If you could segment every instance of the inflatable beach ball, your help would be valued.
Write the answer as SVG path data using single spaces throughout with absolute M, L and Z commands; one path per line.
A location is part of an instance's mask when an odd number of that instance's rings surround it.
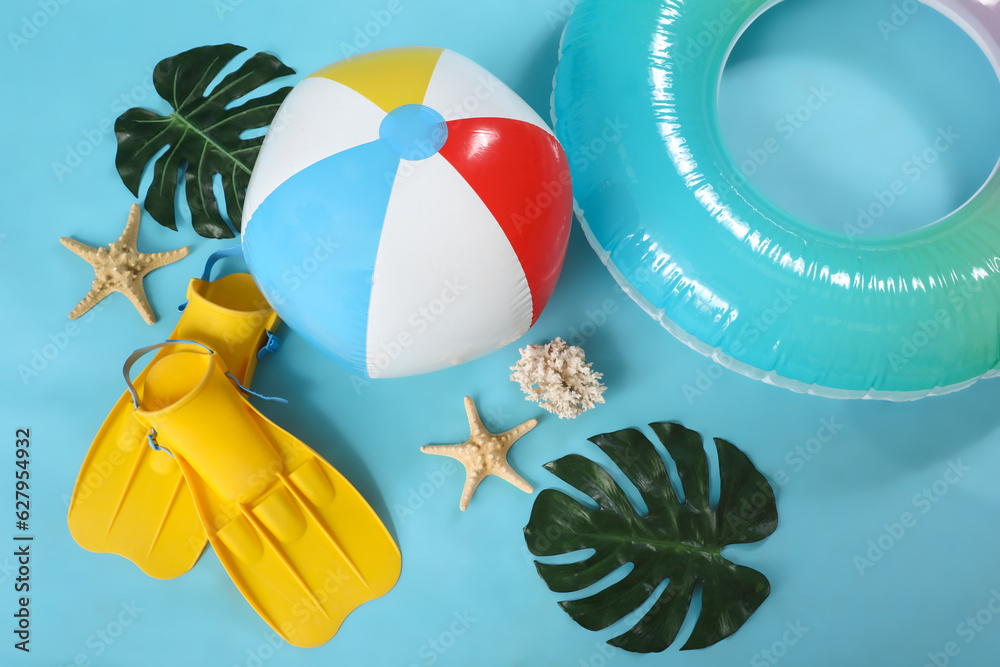
M 402 377 L 437 370 L 480 357 L 521 337 L 538 318 L 554 289 L 564 259 L 572 216 L 572 192 L 566 155 L 546 124 L 523 100 L 484 69 L 452 51 L 414 46 L 356 56 L 321 69 L 295 86 L 278 111 L 259 154 L 245 200 L 242 242 L 251 274 L 282 319 L 301 336 L 368 378 Z

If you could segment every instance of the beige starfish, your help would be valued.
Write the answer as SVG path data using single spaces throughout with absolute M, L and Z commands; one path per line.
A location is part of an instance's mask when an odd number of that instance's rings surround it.
M 504 433 L 495 434 L 487 430 L 480 419 L 473 400 L 467 395 L 464 400 L 471 433 L 470 438 L 464 443 L 452 445 L 426 446 L 421 447 L 421 451 L 425 453 L 446 456 L 456 459 L 465 466 L 467 473 L 465 485 L 459 506 L 462 511 L 466 510 L 473 494 L 482 480 L 489 475 L 496 475 L 529 494 L 533 492 L 533 488 L 511 468 L 506 459 L 507 453 L 514 442 L 537 425 L 537 419 L 532 419 Z
M 126 228 L 118 240 L 109 244 L 108 248 L 94 248 L 66 237 L 59 238 L 62 244 L 89 263 L 95 269 L 95 277 L 90 291 L 68 316 L 76 320 L 113 292 L 120 292 L 128 298 L 142 315 L 147 324 L 156 323 L 156 317 L 144 292 L 143 278 L 153 270 L 180 260 L 188 254 L 188 247 L 168 252 L 148 254 L 137 252 L 137 238 L 140 219 L 140 210 L 138 204 L 132 204 Z

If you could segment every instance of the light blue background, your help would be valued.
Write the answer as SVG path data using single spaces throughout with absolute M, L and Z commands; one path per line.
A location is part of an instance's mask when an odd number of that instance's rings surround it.
M 956 395 L 909 404 L 839 402 L 792 394 L 723 370 L 673 339 L 621 293 L 575 227 L 563 276 L 546 313 L 521 344 L 585 332 L 588 357 L 605 376 L 607 404 L 569 423 L 530 405 L 506 378 L 517 356 L 517 344 L 472 364 L 424 377 L 356 386 L 349 373 L 285 329 L 283 350 L 260 367 L 254 389 L 291 399 L 287 406 L 264 406 L 269 415 L 322 453 L 358 486 L 391 527 L 404 555 L 403 575 L 393 592 L 351 614 L 338 636 L 320 649 L 268 648 L 268 628 L 242 599 L 209 549 L 191 572 L 173 581 L 153 581 L 120 557 L 82 551 L 69 536 L 64 515 L 78 468 L 107 411 L 123 390 L 119 367 L 131 349 L 163 340 L 173 328 L 187 280 L 219 244 L 196 237 L 186 221 L 175 234 L 144 216 L 139 249 L 150 252 L 191 244 L 192 257 L 151 274 L 145 286 L 162 321 L 148 328 L 123 296 L 110 296 L 37 376 L 22 382 L 17 369 L 65 330 L 68 313 L 90 286 L 92 269 L 57 243 L 65 235 L 96 246 L 118 238 L 133 199 L 116 175 L 110 122 L 129 105 L 166 109 L 141 87 L 149 69 L 163 58 L 195 46 L 228 41 L 277 54 L 302 76 L 330 62 L 386 2 L 325 3 L 206 0 L 148 4 L 69 0 L 23 45 L 0 44 L 3 173 L 0 224 L 0 311 L 5 312 L 0 386 L 0 532 L 0 663 L 22 665 L 208 665 L 225 667 L 261 664 L 381 666 L 757 665 L 791 622 L 809 629 L 777 664 L 820 666 L 851 664 L 919 667 L 953 640 L 961 651 L 950 665 L 993 665 L 1000 650 L 1000 617 L 970 636 L 957 634 L 959 624 L 985 607 L 1000 584 L 998 382 L 985 382 Z M 659 420 L 678 420 L 710 437 L 725 437 L 747 451 L 776 487 L 781 523 L 775 535 L 760 544 L 726 550 L 731 557 L 766 574 L 772 595 L 738 634 L 707 650 L 677 654 L 695 619 L 692 613 L 669 655 L 633 656 L 601 646 L 624 626 L 593 634 L 573 624 L 535 573 L 521 535 L 533 498 L 494 478 L 483 483 L 466 514 L 457 511 L 463 473 L 445 474 L 447 460 L 419 453 L 422 444 L 461 442 L 469 436 L 461 403 L 471 394 L 494 431 L 537 416 L 541 424 L 514 447 L 511 462 L 538 489 L 558 485 L 542 464 L 573 452 L 601 459 L 588 436 Z M 735 153 L 757 146 L 818 78 L 836 85 L 837 97 L 754 176 L 762 188 L 817 224 L 837 225 L 888 181 L 941 124 L 961 126 L 965 138 L 891 213 L 899 226 L 924 224 L 955 207 L 984 181 L 1000 151 L 995 119 L 999 88 L 980 53 L 943 18 L 922 7 L 889 41 L 897 71 L 863 57 L 884 43 L 877 21 L 893 11 L 887 0 L 814 1 L 779 6 L 741 42 L 722 94 L 726 129 Z M 426 44 L 447 46 L 476 60 L 514 88 L 545 116 L 567 2 L 520 0 L 492 3 L 404 0 L 404 9 L 365 48 Z M 12 649 L 13 546 L 13 431 L 22 426 L 32 430 L 32 654 Z M 905 511 L 917 522 L 863 577 L 854 563 Z M 924 515 L 913 498 L 942 477 L 952 460 L 971 469 Z M 2 34 L 19 31 L 41 7 L 36 0 L 7 0 L 0 14 Z M 841 428 L 808 462 L 794 453 L 819 432 L 826 419 Z M 97 639 L 132 602 L 143 611 L 109 646 Z M 52 169 L 80 141 L 97 144 L 68 174 Z M 465 613 L 473 622 L 442 654 L 431 649 Z M 425 484 L 440 483 L 413 514 L 399 512 Z

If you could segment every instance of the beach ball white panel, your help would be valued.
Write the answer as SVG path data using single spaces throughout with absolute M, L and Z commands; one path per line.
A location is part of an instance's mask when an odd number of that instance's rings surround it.
M 498 117 L 519 120 L 535 125 L 547 132 L 553 134 L 546 122 L 519 96 L 492 74 L 468 58 L 449 50 L 444 50 L 431 78 L 424 100 L 425 105 L 435 109 L 448 121 L 465 119 Z
M 504 233 L 485 204 L 448 161 L 439 154 L 419 162 L 402 162 L 393 186 L 374 270 L 368 323 L 367 360 L 371 378 L 399 377 L 441 369 L 482 356 L 516 340 L 530 328 L 532 317 L 532 294 L 517 256 Z
M 258 156 L 248 189 L 243 214 L 243 231 L 260 203 L 288 178 L 323 159 L 351 148 L 378 140 L 380 123 L 385 119 L 385 112 L 363 95 L 340 83 L 322 77 L 310 77 L 297 84 L 285 99 L 273 121 Z

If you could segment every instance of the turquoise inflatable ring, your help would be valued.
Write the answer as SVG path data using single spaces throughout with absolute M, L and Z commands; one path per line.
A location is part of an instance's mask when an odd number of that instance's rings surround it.
M 779 387 L 831 397 L 909 400 L 956 391 L 1000 372 L 1000 178 L 996 169 L 980 191 L 956 212 L 925 228 L 893 236 L 855 238 L 816 228 L 781 210 L 747 183 L 720 133 L 718 91 L 724 66 L 736 41 L 750 23 L 779 0 L 579 0 L 564 33 L 553 98 L 556 133 L 570 157 L 577 211 L 591 244 L 627 293 L 680 340 L 728 368 Z M 924 0 L 968 31 L 1000 72 L 1000 7 L 976 0 Z

